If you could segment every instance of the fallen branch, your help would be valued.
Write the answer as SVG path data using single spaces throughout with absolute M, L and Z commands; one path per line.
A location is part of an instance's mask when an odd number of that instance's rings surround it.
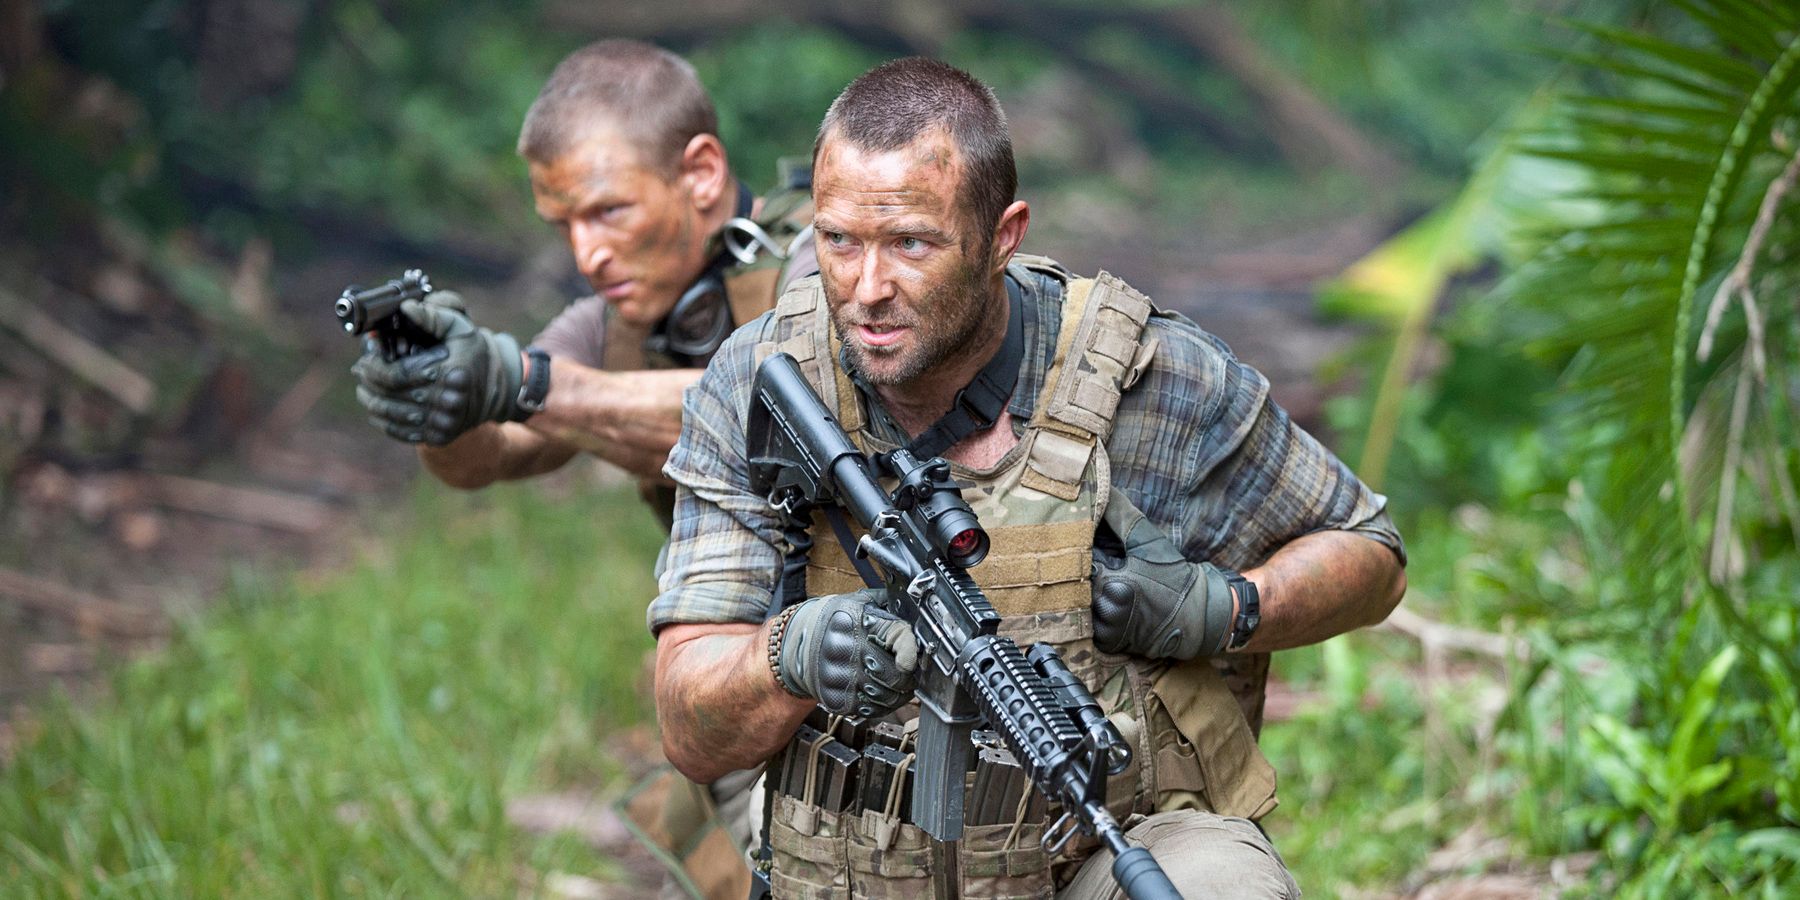
M 325 394 L 339 370 L 339 363 L 322 360 L 313 363 L 278 401 L 261 423 L 256 432 L 256 439 L 278 442 L 287 438 Z
M 1509 661 L 1523 658 L 1528 652 L 1527 643 L 1522 639 L 1436 622 L 1401 607 L 1395 609 L 1380 627 L 1406 634 L 1429 648 L 1469 652 Z
M 264 489 L 233 486 L 173 475 L 148 474 L 141 477 L 146 495 L 152 502 L 173 509 L 202 514 L 258 526 L 301 533 L 317 532 L 330 524 L 334 517 L 331 506 L 308 497 Z
M 69 621 L 85 636 L 105 634 L 123 637 L 143 637 L 166 633 L 167 622 L 154 611 L 124 604 L 20 571 L 0 567 L 0 596 L 28 609 Z
M 150 412 L 154 405 L 156 390 L 152 381 L 91 342 L 67 328 L 20 296 L 0 287 L 0 324 L 15 333 L 50 359 L 112 397 L 133 413 L 141 416 Z

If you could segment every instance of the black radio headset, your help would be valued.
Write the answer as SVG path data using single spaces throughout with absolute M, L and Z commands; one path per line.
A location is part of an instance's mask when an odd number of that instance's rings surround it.
M 784 260 L 788 252 L 750 217 L 755 199 L 746 186 L 739 183 L 736 215 L 725 224 L 720 235 L 721 247 L 702 273 L 680 296 L 668 314 L 659 321 L 645 341 L 645 351 L 670 357 L 683 367 L 703 367 L 738 323 L 733 322 L 725 281 L 726 269 L 754 264 L 764 251 Z

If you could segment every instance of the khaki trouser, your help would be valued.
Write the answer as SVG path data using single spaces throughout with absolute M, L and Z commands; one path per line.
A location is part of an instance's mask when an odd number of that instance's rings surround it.
M 1297 900 L 1302 894 L 1275 848 L 1257 826 L 1250 821 L 1191 810 L 1179 810 L 1152 815 L 1126 832 L 1132 841 L 1146 846 L 1184 897 L 1276 898 Z M 1125 896 L 1111 876 L 1112 853 L 1102 850 L 1085 861 L 1068 887 L 1057 893 L 1057 900 L 1119 900 Z

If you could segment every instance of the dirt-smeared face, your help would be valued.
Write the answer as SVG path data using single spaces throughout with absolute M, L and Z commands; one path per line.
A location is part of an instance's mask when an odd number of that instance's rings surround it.
M 547 164 L 530 163 L 530 179 L 538 215 L 563 231 L 579 268 L 595 291 L 628 322 L 648 327 L 667 314 L 681 294 L 704 270 L 706 238 L 687 174 L 677 174 L 671 180 L 642 163 L 632 143 L 612 128 L 596 125 L 573 149 Z
M 834 325 L 858 371 L 875 384 L 904 385 L 968 348 L 987 314 L 986 264 L 992 241 L 973 229 L 958 193 L 964 169 L 950 135 L 933 130 L 898 150 L 870 153 L 829 135 L 817 155 L 814 175 L 815 229 L 822 283 Z

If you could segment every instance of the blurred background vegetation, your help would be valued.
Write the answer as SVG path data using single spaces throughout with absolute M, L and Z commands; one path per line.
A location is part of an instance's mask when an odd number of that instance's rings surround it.
M 1283 778 L 1283 806 L 1267 824 L 1311 897 L 1791 896 L 1800 891 L 1799 320 L 1792 185 L 1800 175 L 1800 10 L 1785 0 L 1363 0 L 1084 3 L 963 0 L 841 7 L 811 0 L 674 4 L 219 0 L 201 3 L 9 0 L 0 6 L 0 695 L 0 877 L 14 896 L 638 895 L 650 881 L 603 810 L 654 747 L 640 669 L 656 529 L 632 498 L 589 472 L 464 497 L 419 477 L 408 453 L 357 423 L 344 370 L 355 354 L 324 312 L 340 287 L 420 264 L 470 297 L 480 321 L 528 331 L 580 290 L 565 250 L 534 216 L 513 141 L 525 107 L 561 55 L 602 35 L 649 37 L 691 57 L 714 94 L 736 170 L 756 189 L 769 186 L 777 157 L 806 149 L 825 103 L 867 65 L 903 53 L 935 53 L 992 82 L 1011 115 L 1037 251 L 1116 272 L 1214 330 L 1276 382 L 1277 396 L 1389 496 L 1411 550 L 1409 601 L 1387 626 L 1278 656 L 1265 744 Z M 545 826 L 544 798 L 572 802 L 577 814 Z

